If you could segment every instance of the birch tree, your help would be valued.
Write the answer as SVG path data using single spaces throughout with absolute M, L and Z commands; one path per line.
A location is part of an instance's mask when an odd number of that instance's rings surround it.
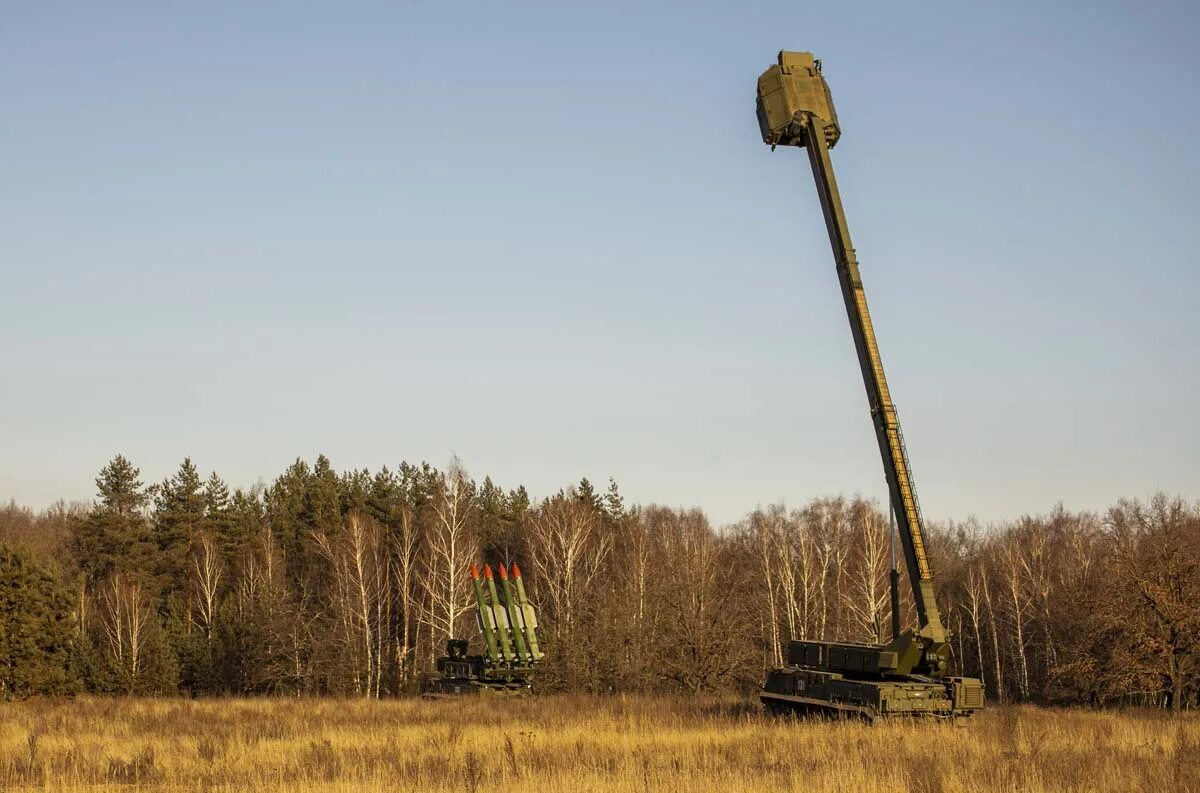
M 772 505 L 765 511 L 760 509 L 751 514 L 748 523 L 748 539 L 758 570 L 763 607 L 768 633 L 765 637 L 772 666 L 779 666 L 783 664 L 782 643 L 780 633 L 780 597 L 782 590 L 780 578 L 786 575 L 783 548 L 785 540 L 782 528 L 784 511 L 783 505 Z
M 147 627 L 152 614 L 152 607 L 142 584 L 131 577 L 118 573 L 111 576 L 101 585 L 98 595 L 98 609 L 107 651 L 119 675 L 127 693 L 132 694 L 137 690 L 144 668 Z
M 220 587 L 224 572 L 224 566 L 218 541 L 209 533 L 205 532 L 198 536 L 194 545 L 190 570 L 193 586 L 196 593 L 196 620 L 207 641 L 211 641 L 216 619 Z
M 1023 547 L 1018 537 L 1008 536 L 999 544 L 997 558 L 1013 647 L 1016 659 L 1017 687 L 1020 698 L 1026 701 L 1030 695 L 1027 632 L 1026 628 L 1029 617 L 1030 604 L 1025 585 Z
M 458 459 L 454 457 L 445 472 L 437 476 L 432 501 L 433 517 L 426 536 L 425 553 L 421 562 L 421 578 L 426 597 L 421 619 L 430 629 L 431 653 L 446 638 L 454 636 L 461 617 L 470 610 L 472 601 L 467 582 L 467 570 L 478 552 L 478 542 L 470 524 L 474 487 Z
M 417 609 L 413 590 L 417 573 L 419 532 L 413 512 L 407 505 L 402 505 L 398 515 L 398 526 L 393 535 L 393 547 L 391 559 L 392 577 L 399 614 L 400 627 L 395 642 L 395 658 L 400 682 L 404 683 L 412 677 L 415 649 L 414 623 Z
M 864 502 L 856 502 L 852 508 L 853 533 L 850 538 L 854 548 L 851 554 L 853 575 L 847 606 L 855 620 L 857 637 L 873 643 L 885 643 L 885 620 L 890 598 L 889 580 L 888 527 L 876 509 Z
M 535 571 L 538 591 L 544 605 L 555 617 L 560 635 L 567 637 L 572 635 L 578 609 L 583 605 L 583 598 L 598 575 L 611 548 L 611 536 L 600 533 L 600 522 L 593 508 L 574 498 L 561 494 L 544 502 L 530 517 L 528 528 L 531 562 Z

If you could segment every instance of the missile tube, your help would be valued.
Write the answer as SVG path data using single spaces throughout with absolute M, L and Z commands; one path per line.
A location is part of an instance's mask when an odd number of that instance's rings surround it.
M 505 662 L 510 664 L 514 661 L 514 656 L 506 625 L 501 623 L 507 623 L 507 616 L 501 609 L 500 601 L 490 565 L 485 565 L 484 574 L 490 599 L 491 611 L 494 616 L 501 649 Z
M 523 624 L 524 620 L 519 614 L 516 601 L 513 595 L 513 591 L 505 565 L 502 562 L 499 566 L 499 573 L 506 611 L 519 658 L 521 663 L 527 663 L 531 660 L 531 656 L 527 648 L 524 636 Z
M 497 645 L 494 616 L 487 606 L 477 567 L 473 562 L 470 568 L 471 577 L 478 610 L 479 621 L 490 661 L 494 665 L 498 665 L 500 661 L 500 656 Z
M 518 565 L 514 563 L 512 572 L 515 583 L 521 615 L 531 659 L 536 662 L 542 658 L 543 654 L 539 648 L 536 633 L 537 622 L 533 607 L 528 600 Z

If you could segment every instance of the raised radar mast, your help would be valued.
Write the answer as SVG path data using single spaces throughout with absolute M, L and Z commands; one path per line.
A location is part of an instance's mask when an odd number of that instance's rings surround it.
M 917 628 L 897 634 L 888 645 L 795 641 L 789 642 L 788 667 L 771 672 L 761 698 L 769 705 L 857 711 L 872 716 L 887 712 L 927 712 L 939 715 L 957 715 L 982 706 L 983 695 L 980 681 L 967 678 L 945 678 L 949 659 L 948 637 L 934 598 L 933 577 L 926 550 L 923 520 L 898 415 L 890 394 L 830 156 L 842 133 L 821 65 L 811 53 L 781 51 L 777 62 L 758 77 L 757 114 L 763 141 L 772 147 L 793 146 L 806 149 L 826 224 L 883 465 L 918 619 Z

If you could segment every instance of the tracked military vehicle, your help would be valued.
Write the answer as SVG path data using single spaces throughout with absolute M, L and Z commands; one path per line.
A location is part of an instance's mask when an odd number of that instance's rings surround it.
M 899 419 L 889 391 L 829 153 L 842 134 L 820 62 L 807 52 L 779 52 L 778 61 L 758 78 L 757 114 L 763 142 L 773 147 L 792 146 L 806 149 L 825 219 L 884 468 L 918 620 L 915 630 L 899 631 L 897 575 L 892 576 L 893 638 L 885 645 L 816 641 L 789 641 L 786 666 L 769 671 L 760 699 L 769 710 L 857 715 L 870 719 L 894 715 L 925 715 L 947 717 L 968 715 L 984 705 L 984 693 L 980 680 L 948 676 L 949 639 L 934 598 L 933 579 L 923 537 L 924 526 Z
M 475 564 L 470 565 L 470 574 L 477 607 L 476 616 L 483 643 L 483 655 L 469 655 L 469 641 L 461 638 L 447 639 L 446 655 L 436 660 L 436 672 L 422 682 L 422 696 L 436 697 L 487 692 L 509 694 L 524 694 L 530 691 L 534 672 L 543 655 L 538 645 L 536 613 L 527 596 L 519 567 L 513 563 L 511 580 L 504 563 L 498 566 L 500 582 L 499 592 L 490 565 L 485 565 L 482 575 Z

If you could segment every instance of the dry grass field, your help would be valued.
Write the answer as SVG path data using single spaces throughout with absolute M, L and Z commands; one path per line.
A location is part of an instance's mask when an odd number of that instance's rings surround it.
M 89 698 L 0 704 L 0 790 L 101 791 L 158 790 L 203 791 L 601 791 L 615 793 L 654 791 L 1015 791 L 1200 791 L 1200 713 L 1174 719 L 1159 713 L 993 708 L 962 726 L 904 722 L 871 727 L 856 723 L 776 720 L 741 702 L 650 698 L 545 697 L 514 701 L 480 698 L 456 701 L 214 700 L 136 700 Z

